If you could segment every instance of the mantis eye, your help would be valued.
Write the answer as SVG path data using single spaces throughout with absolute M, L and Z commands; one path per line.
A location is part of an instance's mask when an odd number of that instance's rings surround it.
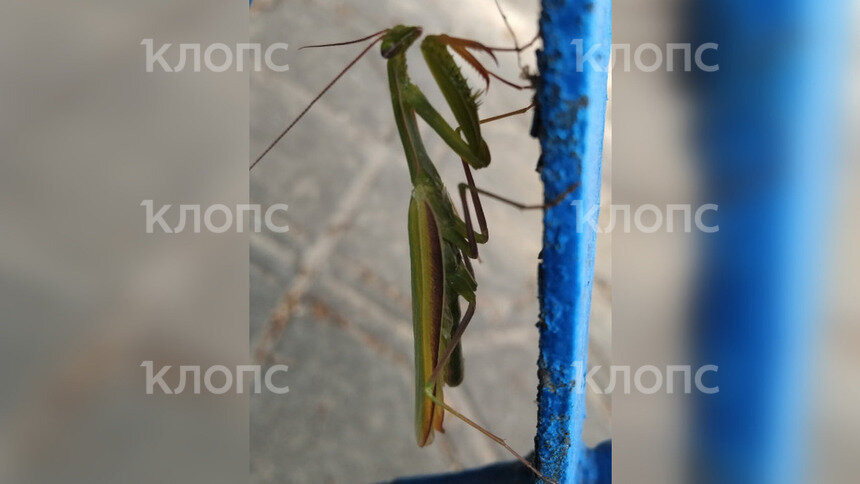
M 396 52 L 399 45 L 400 44 L 395 44 L 388 47 L 383 46 L 381 53 L 382 57 L 386 59 L 389 59 L 394 56 Z
M 396 55 L 403 49 L 408 48 L 416 39 L 422 35 L 423 31 L 422 27 L 410 27 L 406 33 L 398 38 L 390 45 L 383 44 L 381 50 L 381 55 L 388 60 Z

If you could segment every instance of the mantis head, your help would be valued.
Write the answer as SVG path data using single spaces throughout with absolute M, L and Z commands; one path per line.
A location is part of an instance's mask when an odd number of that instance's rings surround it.
M 390 29 L 382 38 L 381 53 L 384 58 L 389 59 L 397 55 L 406 51 L 422 34 L 422 27 L 399 25 Z

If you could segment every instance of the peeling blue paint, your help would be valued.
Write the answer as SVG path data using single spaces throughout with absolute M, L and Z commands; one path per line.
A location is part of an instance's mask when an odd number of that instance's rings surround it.
M 537 57 L 541 74 L 538 84 L 536 129 L 542 148 L 541 175 L 545 188 L 545 199 L 548 203 L 577 183 L 579 187 L 566 202 L 547 210 L 544 219 L 544 243 L 539 271 L 541 309 L 540 322 L 539 393 L 538 433 L 535 440 L 538 466 L 543 474 L 562 483 L 610 482 L 611 452 L 607 444 L 598 451 L 589 451 L 582 442 L 581 433 L 586 414 L 584 385 L 587 368 L 588 326 L 590 312 L 596 242 L 596 230 L 583 220 L 578 220 L 600 201 L 601 169 L 608 69 L 611 47 L 611 2 L 607 0 L 544 0 L 540 24 L 544 47 Z M 585 53 L 592 53 L 593 63 L 585 59 Z

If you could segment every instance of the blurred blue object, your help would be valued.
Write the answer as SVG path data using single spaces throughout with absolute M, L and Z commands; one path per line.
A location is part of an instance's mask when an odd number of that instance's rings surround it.
M 845 2 L 794 0 L 780 2 L 759 0 L 727 0 L 720 2 L 696 2 L 693 24 L 698 26 L 696 43 L 718 42 L 718 72 L 700 74 L 697 80 L 701 145 L 704 160 L 705 202 L 720 205 L 709 225 L 719 225 L 719 232 L 704 235 L 696 332 L 699 363 L 719 365 L 713 381 L 703 382 L 707 386 L 719 386 L 719 393 L 698 398 L 691 483 L 793 483 L 807 480 L 806 414 L 817 339 L 820 281 L 828 204 L 835 164 L 835 105 L 839 101 L 838 74 Z

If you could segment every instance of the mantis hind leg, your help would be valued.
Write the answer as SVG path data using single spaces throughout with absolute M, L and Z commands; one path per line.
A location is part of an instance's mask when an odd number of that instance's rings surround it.
M 513 456 L 522 463 L 536 475 L 540 479 L 547 482 L 556 482 L 541 474 L 534 465 L 534 464 L 514 450 L 505 440 L 464 415 L 440 399 L 436 397 L 433 390 L 434 384 L 429 382 L 425 389 L 425 393 L 430 400 L 435 404 L 486 436 L 508 451 Z
M 437 361 L 436 365 L 427 381 L 427 385 L 434 387 L 438 382 L 440 375 L 444 370 L 454 354 L 459 348 L 459 344 L 463 334 L 474 316 L 476 305 L 475 301 L 470 301 L 466 311 L 449 340 L 446 350 L 442 357 Z
M 452 387 L 460 385 L 464 378 L 464 364 L 462 352 L 462 346 L 458 340 L 452 339 L 457 333 L 460 326 L 461 314 L 459 304 L 459 296 L 455 295 L 450 302 L 453 319 L 451 329 L 447 337 L 444 341 L 445 345 L 444 350 L 437 362 L 437 367 L 441 368 L 445 368 L 444 379 L 446 385 Z M 433 381 L 433 375 L 431 375 L 429 381 Z
M 436 390 L 442 384 L 440 380 L 445 367 L 452 356 L 459 347 L 459 343 L 465 330 L 472 319 L 475 311 L 476 305 L 474 299 L 468 303 L 467 309 L 450 340 L 446 352 L 439 360 L 424 387 L 424 393 L 435 405 L 445 410 L 486 436 L 504 448 L 513 456 L 533 472 L 541 479 L 550 482 L 554 482 L 545 477 L 535 468 L 533 464 L 518 453 L 503 439 L 475 422 L 445 403 L 443 399 L 437 397 Z

